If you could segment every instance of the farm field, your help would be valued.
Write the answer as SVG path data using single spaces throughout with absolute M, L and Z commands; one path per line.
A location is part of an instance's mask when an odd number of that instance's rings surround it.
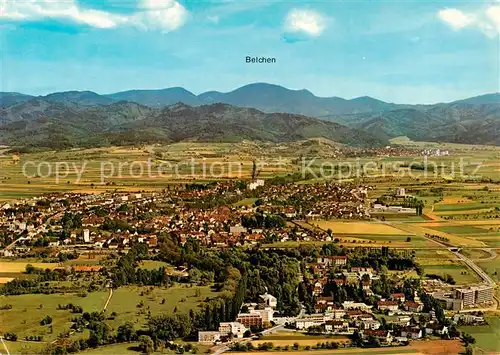
M 405 233 L 398 229 L 386 224 L 374 222 L 345 222 L 333 221 L 319 220 L 317 221 L 313 221 L 312 224 L 324 230 L 331 229 L 334 234 L 355 234 L 359 235 L 363 234 L 372 235 L 404 235 Z
M 20 261 L 0 261 L 0 284 L 8 282 L 15 278 L 22 278 L 20 279 L 30 278 L 31 275 L 25 274 L 26 265 L 30 264 L 38 268 L 48 269 L 52 269 L 60 265 L 57 263 L 28 262 Z
M 364 348 L 361 353 L 359 348 L 347 348 L 335 350 L 302 350 L 290 352 L 291 354 L 300 355 L 312 354 L 313 355 L 347 355 L 362 354 L 385 355 L 411 354 L 424 355 L 443 355 L 458 354 L 464 349 L 459 340 L 426 340 L 424 341 L 412 342 L 409 346 L 401 347 L 377 348 Z M 271 355 L 277 355 L 284 353 L 281 351 L 267 351 L 264 353 Z M 241 355 L 248 354 L 248 352 L 235 352 L 231 355 Z
M 45 269 L 49 268 L 50 269 L 54 269 L 60 265 L 57 263 L 30 262 L 18 261 L 0 261 L 0 272 L 5 273 L 23 273 L 26 269 L 26 265 L 30 264 L 35 267 Z
M 281 331 L 283 332 L 278 332 L 268 335 L 263 336 L 259 340 L 255 340 L 251 342 L 254 346 L 267 342 L 272 342 L 274 346 L 291 346 L 295 343 L 298 343 L 300 347 L 307 346 L 314 346 L 318 343 L 325 342 L 350 343 L 350 338 L 343 336 L 335 336 L 313 335 L 308 335 L 303 333 L 297 332 L 293 332 Z
M 463 248 L 465 249 L 461 249 L 460 253 L 471 259 L 479 261 L 482 259 L 488 258 L 492 255 L 490 253 L 484 250 L 478 249 L 467 249 Z
M 481 228 L 471 225 L 461 225 L 449 226 L 443 225 L 445 226 L 431 227 L 428 228 L 438 231 L 440 231 L 451 234 L 476 234 L 487 233 L 487 231 Z
M 433 235 L 437 235 L 444 238 L 446 238 L 450 241 L 448 243 L 455 246 L 470 247 L 484 247 L 485 243 L 479 240 L 444 232 L 429 228 L 422 227 L 423 224 L 419 223 L 409 223 L 405 224 L 400 222 L 394 222 L 397 227 L 407 231 L 412 232 L 417 235 L 423 236 L 427 234 Z

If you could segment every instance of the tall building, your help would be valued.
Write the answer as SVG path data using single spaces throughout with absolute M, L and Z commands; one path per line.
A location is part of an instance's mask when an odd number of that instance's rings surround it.
M 470 288 L 466 288 L 468 289 L 457 289 L 455 292 L 455 298 L 463 301 L 463 306 L 469 306 L 474 304 L 475 302 L 475 297 L 474 292 L 475 291 Z
M 480 287 L 475 288 L 475 303 L 478 304 L 485 303 L 489 303 L 493 301 L 493 288 L 490 286 L 484 286 Z
M 463 307 L 467 306 L 484 303 L 489 303 L 493 301 L 493 290 L 492 286 L 475 286 L 471 287 L 465 288 L 455 290 L 455 298 L 463 301 Z

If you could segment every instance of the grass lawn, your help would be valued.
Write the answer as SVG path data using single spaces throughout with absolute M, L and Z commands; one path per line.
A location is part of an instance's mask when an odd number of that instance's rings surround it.
M 500 352 L 500 317 L 486 317 L 489 325 L 481 326 L 464 326 L 459 328 L 459 330 L 470 334 L 477 340 L 473 347 L 477 348 L 482 353 L 496 353 Z
M 150 270 L 155 270 L 161 267 L 165 267 L 165 268 L 169 267 L 173 267 L 171 265 L 167 263 L 162 261 L 150 260 L 143 260 L 139 265 L 140 268 Z

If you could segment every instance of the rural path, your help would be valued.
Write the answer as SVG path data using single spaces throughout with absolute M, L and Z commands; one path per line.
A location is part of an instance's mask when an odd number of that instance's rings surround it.
M 0 341 L 2 342 L 3 346 L 5 349 L 7 355 L 10 355 L 10 353 L 5 342 L 4 341 L 3 337 L 0 337 Z
M 113 295 L 113 290 L 110 286 L 109 291 L 110 291 L 107 299 L 105 304 L 103 308 L 103 312 L 105 311 Z

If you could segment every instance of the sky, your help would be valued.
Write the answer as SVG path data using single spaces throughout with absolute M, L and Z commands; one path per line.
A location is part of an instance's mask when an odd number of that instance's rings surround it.
M 133 89 L 155 89 L 180 86 L 196 94 L 211 90 L 226 92 L 253 82 L 264 82 L 281 85 L 291 89 L 307 89 L 318 96 L 352 98 L 366 95 L 390 102 L 403 103 L 426 103 L 445 102 L 500 91 L 500 2 L 496 1 L 358 0 L 320 0 L 311 2 L 294 0 L 200 0 L 0 0 L 0 90 L 39 95 L 57 91 L 90 90 L 102 94 Z M 246 63 L 246 56 L 276 58 L 276 63 Z

